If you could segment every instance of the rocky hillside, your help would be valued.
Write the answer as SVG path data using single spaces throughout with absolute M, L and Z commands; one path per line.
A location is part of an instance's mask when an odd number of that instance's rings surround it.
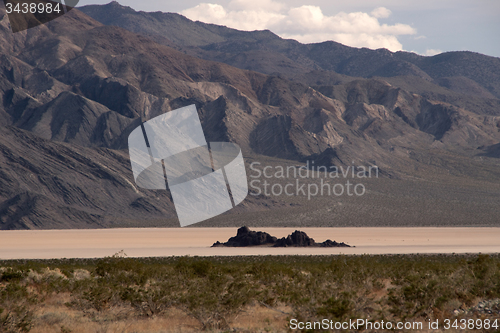
M 372 50 L 365 48 L 353 48 L 331 41 L 312 44 L 302 44 L 296 41 L 283 39 L 269 31 L 260 31 L 246 32 L 215 25 L 192 21 L 178 14 L 172 13 L 153 13 L 137 12 L 129 7 L 121 6 L 118 2 L 114 1 L 104 6 L 90 5 L 79 9 L 103 24 L 117 26 L 148 36 L 157 41 L 205 59 L 223 62 L 239 68 L 252 70 L 268 74 L 278 73 L 287 77 L 295 77 L 298 73 L 303 74 L 317 69 L 357 77 L 380 77 L 411 76 L 421 78 L 460 93 L 471 93 L 488 98 L 500 98 L 500 59 L 472 52 L 448 52 L 431 57 L 427 57 L 407 52 L 391 52 L 385 49 Z
M 157 39 L 152 32 L 138 34 L 115 26 L 105 25 L 76 10 L 44 26 L 13 34 L 4 8 L 0 7 L 0 202 L 0 229 L 176 225 L 175 212 L 167 192 L 141 190 L 135 187 L 128 158 L 127 137 L 140 123 L 170 110 L 192 104 L 197 104 L 208 141 L 231 141 L 240 145 L 245 156 L 281 158 L 293 161 L 317 160 L 324 164 L 348 165 L 353 162 L 378 165 L 389 177 L 412 177 L 417 169 L 425 165 L 447 172 L 451 167 L 430 157 L 442 152 L 466 163 L 478 156 L 490 156 L 500 141 L 500 111 L 494 83 L 487 87 L 471 77 L 483 73 L 479 67 L 473 74 L 461 73 L 464 78 L 442 79 L 441 87 L 424 75 L 410 80 L 406 77 L 380 78 L 358 78 L 337 74 L 338 64 L 313 76 L 307 66 L 293 78 L 282 75 L 267 75 L 264 70 L 252 71 L 231 66 L 224 59 L 206 60 L 202 51 L 223 50 L 225 43 L 240 43 L 245 46 L 274 44 L 259 43 L 262 39 L 309 48 L 323 45 L 300 45 L 292 41 L 283 41 L 269 32 L 247 33 L 192 22 L 173 14 L 154 14 L 136 13 L 124 8 L 130 20 L 137 19 L 136 27 L 142 27 L 153 14 L 158 17 L 157 33 L 171 31 L 172 40 Z M 281 207 L 282 203 L 266 198 L 250 197 L 237 211 L 244 212 Z M 347 56 L 353 52 L 364 52 L 373 56 L 386 51 L 359 50 L 331 44 Z M 481 171 L 455 166 L 462 176 L 475 178 Z M 463 82 L 476 88 L 473 98 L 463 92 Z M 99 7 L 86 7 L 85 11 L 98 19 Z M 192 33 L 211 44 L 201 45 L 191 38 Z M 266 58 L 269 63 L 280 64 L 280 58 Z M 346 72 L 364 77 L 368 72 Z M 448 58 L 450 68 L 456 66 L 453 58 Z M 360 67 L 367 62 L 360 58 L 356 62 Z M 333 58 L 325 54 L 323 60 Z M 186 44 L 189 38 L 193 45 Z

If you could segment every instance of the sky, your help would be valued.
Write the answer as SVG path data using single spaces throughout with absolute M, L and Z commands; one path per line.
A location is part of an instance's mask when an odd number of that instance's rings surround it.
M 360 0 L 341 1 L 327 0 L 300 1 L 296 0 L 174 0 L 150 0 L 144 1 L 118 0 L 120 4 L 131 7 L 136 10 L 172 12 L 179 13 L 193 20 L 222 25 L 241 30 L 258 30 L 269 29 L 281 37 L 295 39 L 303 43 L 312 43 L 333 40 L 352 47 L 386 48 L 392 51 L 409 51 L 424 55 L 434 55 L 442 52 L 468 50 L 500 58 L 500 0 Z M 81 0 L 79 5 L 107 3 L 111 0 Z

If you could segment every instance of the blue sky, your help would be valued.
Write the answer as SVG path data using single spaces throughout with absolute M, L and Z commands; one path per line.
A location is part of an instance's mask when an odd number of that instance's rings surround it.
M 340 1 L 316 0 L 311 1 L 285 0 L 186 0 L 182 1 L 160 0 L 137 1 L 121 0 L 118 2 L 137 10 L 150 11 L 177 12 L 195 20 L 223 25 L 243 30 L 254 30 L 269 29 L 282 37 L 296 39 L 304 43 L 334 40 L 350 46 L 376 48 L 384 47 L 393 51 L 404 50 L 429 55 L 447 51 L 467 50 L 500 57 L 500 0 L 428 0 L 412 1 L 381 0 L 377 1 L 363 0 Z M 109 3 L 109 0 L 83 0 L 78 5 Z

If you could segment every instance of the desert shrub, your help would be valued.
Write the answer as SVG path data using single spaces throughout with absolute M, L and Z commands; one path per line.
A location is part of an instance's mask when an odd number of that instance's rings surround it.
M 19 282 L 17 278 L 8 279 L 9 283 L 2 287 L 0 287 L 0 332 L 16 333 L 17 332 L 27 332 L 32 328 L 33 312 L 30 306 L 35 303 L 37 299 L 35 295 L 31 295 L 26 287 Z
M 50 326 L 59 325 L 65 321 L 68 320 L 68 315 L 64 313 L 53 312 L 49 312 L 44 314 L 37 319 L 39 322 Z
M 389 294 L 388 302 L 391 306 L 391 313 L 402 319 L 418 317 L 429 317 L 431 309 L 436 304 L 436 296 L 439 295 L 438 288 L 438 283 L 436 280 L 419 277 L 410 277 L 408 283 L 404 285 L 401 289 L 392 289 Z
M 29 332 L 33 325 L 33 312 L 25 306 L 19 306 L 15 305 L 8 309 L 0 308 L 0 332 L 10 333 L 14 333 Z
M 330 297 L 320 305 L 317 310 L 317 315 L 337 320 L 341 320 L 347 318 L 353 309 L 353 305 L 352 305 L 348 294 L 343 294 L 340 298 Z
M 36 303 L 37 299 L 37 295 L 34 295 L 29 292 L 26 286 L 18 282 L 9 283 L 2 287 L 0 285 L 0 306 L 7 309 L 11 306 L 17 304 L 28 305 Z
M 20 281 L 24 276 L 23 272 L 17 270 L 11 269 L 13 268 L 9 268 L 0 274 L 0 282 L 5 282 Z
M 86 283 L 79 283 L 77 288 L 75 288 L 71 295 L 72 297 L 72 301 L 66 305 L 83 311 L 87 310 L 93 310 L 98 312 L 102 312 L 108 309 L 113 305 L 117 303 L 116 300 L 119 299 L 119 291 L 115 286 L 104 283 L 101 281 L 96 280 L 92 281 L 86 281 Z
M 244 306 L 250 303 L 255 293 L 253 286 L 240 275 L 235 278 L 235 274 L 228 274 L 219 269 L 216 265 L 208 265 L 202 261 L 189 263 L 183 262 L 182 264 L 184 268 L 189 267 L 192 269 L 183 269 L 184 274 L 195 274 L 195 276 L 183 281 L 186 283 L 186 293 L 180 296 L 179 303 L 188 313 L 199 321 L 202 326 L 203 330 L 212 329 L 224 329 L 229 328 L 229 323 L 232 318 L 242 310 Z
M 470 280 L 472 284 L 470 291 L 471 294 L 478 297 L 495 298 L 500 297 L 500 270 L 497 262 L 489 255 L 480 254 L 477 258 L 472 259 L 467 262 L 468 267 L 472 276 Z
M 110 306 L 111 301 L 113 297 L 113 290 L 106 285 L 96 284 L 87 291 L 84 292 L 82 296 L 82 300 L 85 301 L 89 308 L 92 308 L 98 311 L 102 311 L 106 309 Z
M 107 278 L 116 280 L 118 278 L 125 278 L 125 281 L 136 282 L 135 280 L 131 280 L 126 277 L 129 276 L 133 276 L 138 273 L 142 272 L 143 265 L 136 260 L 129 258 L 113 257 L 109 257 L 99 260 L 97 263 L 93 275 L 102 278 Z
M 121 299 L 126 302 L 129 302 L 131 306 L 138 310 L 141 315 L 149 317 L 161 314 L 169 308 L 176 304 L 178 296 L 175 289 L 175 285 L 171 283 L 160 283 L 151 285 L 146 288 L 142 287 L 137 288 L 129 287 L 123 290 L 121 294 Z

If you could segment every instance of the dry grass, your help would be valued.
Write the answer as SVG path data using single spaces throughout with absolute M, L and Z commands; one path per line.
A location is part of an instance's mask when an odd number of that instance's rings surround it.
M 201 332 L 202 326 L 199 322 L 179 309 L 173 308 L 161 316 L 145 317 L 135 317 L 133 308 L 111 308 L 104 313 L 91 316 L 76 310 L 71 309 L 64 305 L 70 299 L 68 294 L 62 294 L 49 298 L 44 302 L 44 306 L 39 308 L 35 313 L 34 326 L 30 333 L 59 333 L 63 332 L 82 333 L 132 333 L 137 332 L 160 333 Z M 286 332 L 287 316 L 284 312 L 292 310 L 286 306 L 275 310 L 264 306 L 255 305 L 244 308 L 239 315 L 234 318 L 231 323 L 231 328 L 238 332 Z

